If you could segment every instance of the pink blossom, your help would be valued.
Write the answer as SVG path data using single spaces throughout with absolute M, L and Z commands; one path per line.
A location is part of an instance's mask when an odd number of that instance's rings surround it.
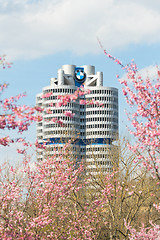
M 45 94 L 40 97 L 45 98 L 52 96 L 50 95 L 53 95 L 53 93 L 51 92 L 49 92 Z
M 17 149 L 17 152 L 21 154 L 24 154 L 25 152 L 25 150 Z
M 65 116 L 73 118 L 75 114 L 70 111 L 65 111 L 64 114 Z
M 86 105 L 87 104 L 86 100 L 81 99 L 80 102 L 81 105 Z
M 63 122 L 60 118 L 57 122 L 59 125 L 63 126 Z

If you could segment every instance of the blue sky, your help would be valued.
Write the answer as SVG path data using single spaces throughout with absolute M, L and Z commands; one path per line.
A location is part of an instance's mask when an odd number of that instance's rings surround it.
M 144 69 L 154 75 L 154 65 L 160 65 L 160 0 L 154 0 L 88 0 L 0 0 L 0 54 L 7 54 L 7 59 L 13 62 L 13 68 L 6 70 L 0 70 L 1 82 L 8 82 L 10 85 L 5 96 L 15 95 L 26 91 L 27 95 L 23 102 L 29 105 L 35 105 L 35 95 L 41 91 L 43 87 L 49 85 L 51 77 L 57 77 L 57 71 L 63 64 L 74 64 L 78 66 L 85 65 L 95 65 L 97 71 L 103 71 L 104 75 L 104 86 L 111 86 L 119 88 L 120 128 L 120 135 L 126 134 L 125 126 L 127 122 L 124 112 L 125 105 L 124 98 L 121 93 L 121 87 L 116 78 L 116 74 L 123 75 L 120 67 L 107 58 L 99 46 L 96 37 L 98 36 L 106 50 L 119 59 L 125 64 L 134 59 L 140 69 Z M 27 136 L 33 142 L 35 135 L 35 127 L 33 126 Z

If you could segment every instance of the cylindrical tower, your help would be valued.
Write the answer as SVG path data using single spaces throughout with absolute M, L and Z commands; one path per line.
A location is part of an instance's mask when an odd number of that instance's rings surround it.
M 103 73 L 98 71 L 95 75 L 95 66 L 86 66 L 77 67 L 74 65 L 63 65 L 61 69 L 58 70 L 58 78 L 52 78 L 50 86 L 44 87 L 42 93 L 37 95 L 37 105 L 44 108 L 44 112 L 40 114 L 43 118 L 41 122 L 37 123 L 37 137 L 39 143 L 47 142 L 47 150 L 39 150 L 37 159 L 41 160 L 49 156 L 53 156 L 54 152 L 54 148 L 62 147 L 69 139 L 72 139 L 72 147 L 73 145 L 75 160 L 84 159 L 86 162 L 86 172 L 89 173 L 96 174 L 97 169 L 99 169 L 104 173 L 112 171 L 112 163 L 108 156 L 108 151 L 114 147 L 112 143 L 117 139 L 118 133 L 118 89 L 111 87 L 103 87 Z M 76 91 L 80 84 L 84 84 L 85 86 L 84 90 L 90 90 L 90 93 L 81 96 L 76 100 L 70 102 L 64 106 L 56 106 L 59 101 L 58 96 L 72 95 Z M 75 114 L 73 118 L 64 115 L 65 111 L 69 111 Z M 86 104 L 80 104 L 80 100 L 84 99 Z M 45 97 L 44 97 L 47 93 L 52 93 Z
M 94 99 L 94 104 L 90 104 L 86 105 L 85 113 L 86 115 L 85 119 L 86 127 L 85 125 L 86 133 L 86 155 L 87 171 L 92 172 L 92 173 L 96 172 L 97 167 L 102 168 L 102 172 L 106 172 L 111 171 L 112 165 L 108 157 L 108 152 L 112 146 L 112 142 L 117 139 L 118 135 L 118 91 L 116 88 L 98 87 L 89 87 L 91 93 L 86 95 L 86 100 L 89 102 Z

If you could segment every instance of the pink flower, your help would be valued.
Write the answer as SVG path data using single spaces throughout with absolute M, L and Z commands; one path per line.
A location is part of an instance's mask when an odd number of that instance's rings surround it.
M 58 102 L 57 104 L 56 102 L 56 108 L 58 108 L 62 106 L 64 104 L 62 102 Z
M 25 152 L 25 150 L 17 149 L 17 152 L 20 154 L 24 154 Z
M 84 99 L 80 100 L 80 104 L 82 105 L 86 105 L 87 101 L 86 103 L 86 100 L 82 100 Z
M 60 118 L 57 122 L 59 125 L 63 126 L 63 122 Z
M 46 113 L 51 114 L 52 112 L 52 110 L 50 109 L 46 109 Z
M 65 116 L 73 118 L 73 117 L 75 114 L 70 111 L 65 111 L 64 114 Z
M 128 95 L 127 94 L 126 90 L 123 88 L 122 91 L 124 96 Z
M 36 111 L 41 112 L 43 111 L 43 108 L 36 106 L 35 109 Z
M 57 118 L 52 118 L 51 121 L 53 122 L 57 122 Z
M 53 93 L 51 92 L 49 92 L 47 93 L 43 95 L 42 94 L 42 98 L 46 98 L 51 96 Z

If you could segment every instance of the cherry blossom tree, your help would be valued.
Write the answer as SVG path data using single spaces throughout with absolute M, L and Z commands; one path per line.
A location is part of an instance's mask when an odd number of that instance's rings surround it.
M 80 163 L 78 169 L 75 165 L 75 159 L 73 159 L 71 141 L 65 144 L 57 156 L 56 148 L 52 157 L 47 157 L 42 162 L 31 163 L 26 149 L 22 150 L 18 150 L 24 157 L 21 167 L 18 168 L 4 164 L 0 168 L 0 238 L 8 240 L 13 239 L 83 239 L 151 239 L 156 240 L 159 236 L 159 190 L 159 154 L 159 138 L 160 134 L 159 123 L 159 105 L 160 107 L 159 94 L 160 87 L 159 80 L 159 71 L 157 68 L 157 78 L 154 82 L 149 79 L 143 80 L 138 72 L 137 67 L 134 62 L 125 66 L 120 61 L 104 51 L 106 55 L 120 65 L 127 72 L 127 80 L 119 80 L 124 86 L 123 92 L 128 104 L 133 107 L 135 112 L 128 116 L 135 130 L 129 131 L 137 140 L 134 146 L 125 141 L 124 148 L 119 148 L 118 154 L 111 152 L 110 157 L 113 164 L 113 172 L 104 175 L 97 166 L 97 175 L 85 175 L 85 163 Z M 50 113 L 50 108 L 44 109 L 37 106 L 33 108 L 26 106 L 17 106 L 18 101 L 23 95 L 1 100 L 1 106 L 0 127 L 2 130 L 9 129 L 17 129 L 19 133 L 27 130 L 32 121 L 42 121 L 42 112 Z M 58 97 L 59 100 L 56 106 L 60 107 L 78 99 L 78 97 L 88 93 L 82 86 L 74 94 Z M 21 138 L 13 139 L 6 135 L 6 139 L 1 139 L 1 144 L 6 146 L 15 141 L 24 143 L 23 144 L 27 149 L 30 145 Z M 94 100 L 88 101 L 82 101 L 81 104 L 97 104 L 103 107 L 101 103 Z M 45 144 L 40 144 L 36 141 L 35 146 L 39 149 L 46 151 Z M 64 115 L 72 118 L 75 115 L 69 111 L 65 111 Z M 59 120 L 54 118 L 49 121 L 64 124 Z M 1 94 L 7 88 L 5 84 L 1 86 Z M 50 97 L 52 93 L 47 93 L 44 98 Z M 145 222 L 140 229 L 141 222 Z
M 25 94 L 19 94 L 16 96 L 12 96 L 8 98 L 3 98 L 3 94 L 7 89 L 9 84 L 3 83 L 1 84 L 0 85 L 0 128 L 4 132 L 6 130 L 17 130 L 19 134 L 20 134 L 25 131 L 29 129 L 28 128 L 33 121 L 38 120 L 34 112 L 39 111 L 39 109 L 30 107 L 25 105 L 19 105 L 18 102 L 21 98 L 25 97 Z M 0 144 L 4 146 L 9 146 L 10 143 L 23 141 L 20 137 L 15 138 L 17 139 L 10 138 L 10 136 L 0 137 Z M 5 56 L 4 54 L 0 59 L 0 65 L 1 65 L 3 69 L 11 67 L 12 63 L 6 61 Z
M 136 138 L 136 142 L 133 146 L 129 145 L 129 149 L 137 153 L 137 162 L 141 160 L 142 164 L 156 177 L 160 180 L 160 71 L 157 65 L 157 73 L 152 80 L 148 76 L 144 79 L 140 71 L 139 72 L 137 66 L 133 61 L 129 64 L 123 65 L 121 61 L 105 51 L 100 41 L 98 40 L 100 45 L 104 52 L 104 54 L 120 66 L 126 73 L 125 79 L 120 79 L 118 75 L 116 75 L 123 87 L 122 91 L 127 103 L 133 111 L 132 114 L 128 113 L 128 118 L 132 125 L 133 129 L 134 130 L 130 130 L 130 134 Z
M 137 157 L 134 161 L 135 164 L 139 164 L 140 168 L 145 167 L 147 171 L 151 173 L 152 178 L 155 178 L 157 182 L 157 186 L 159 189 L 160 171 L 160 71 L 157 65 L 157 73 L 153 80 L 148 77 L 144 78 L 141 74 L 133 60 L 130 64 L 123 65 L 121 61 L 110 54 L 104 49 L 99 39 L 98 41 L 106 56 L 118 64 L 126 72 L 125 79 L 120 79 L 118 75 L 116 75 L 123 87 L 122 91 L 128 105 L 133 109 L 132 114 L 127 112 L 128 118 L 132 125 L 132 129 L 128 132 L 136 138 L 135 144 L 128 144 L 128 148 L 135 153 Z M 159 225 L 150 222 L 150 227 L 145 227 L 143 224 L 139 231 L 138 231 L 129 225 L 126 225 L 131 234 L 129 239 L 145 239 L 143 240 L 152 239 L 160 239 L 160 229 Z M 159 205 L 155 205 L 153 201 L 151 204 L 155 206 L 159 212 Z

